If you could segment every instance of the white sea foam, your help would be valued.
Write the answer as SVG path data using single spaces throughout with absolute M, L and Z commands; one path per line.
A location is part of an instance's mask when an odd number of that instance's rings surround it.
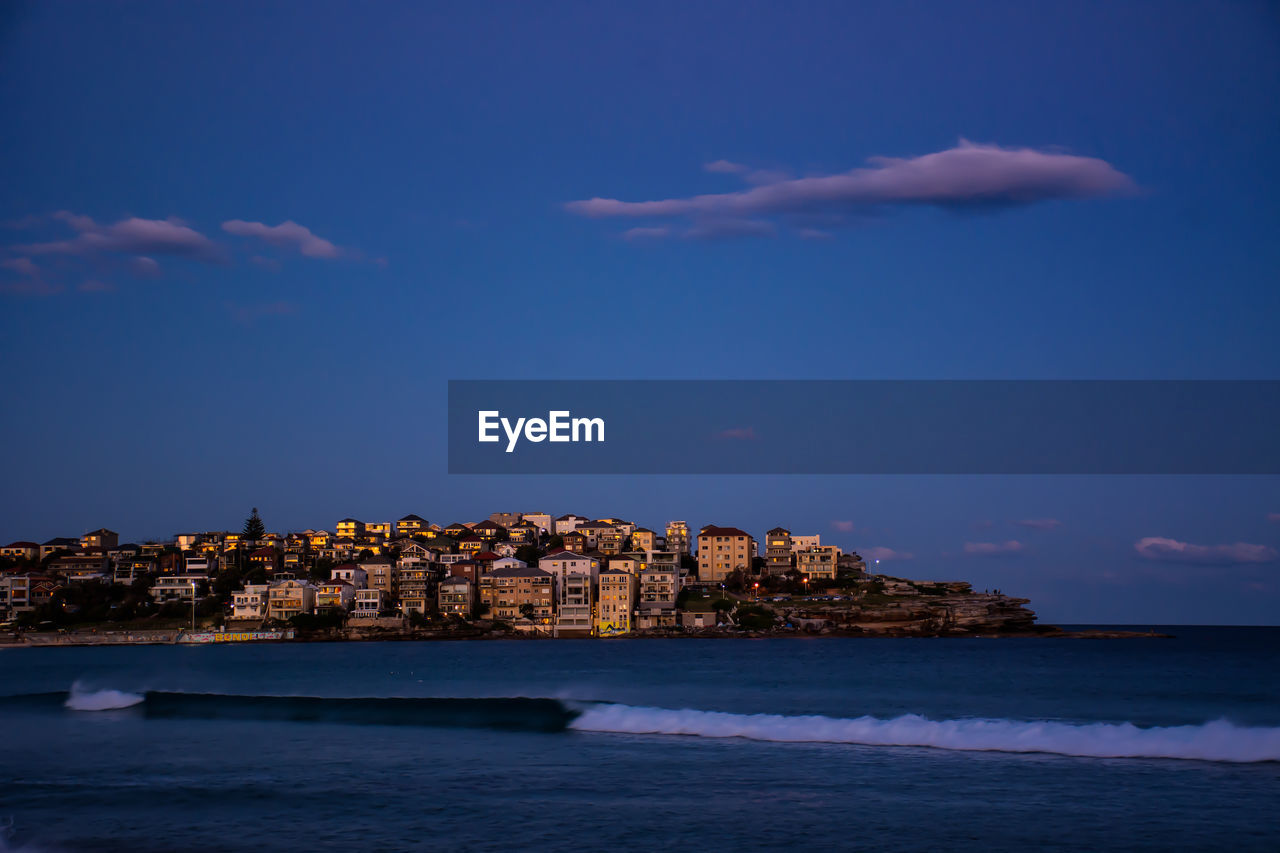
M 96 690 L 87 690 L 78 683 L 73 684 L 65 704 L 67 708 L 79 711 L 90 711 L 113 710 L 127 708 L 142 703 L 145 699 L 144 695 L 108 689 Z
M 679 735 L 803 743 L 839 743 L 884 746 L 928 747 L 955 750 L 1043 753 L 1102 758 L 1159 758 L 1235 762 L 1280 761 L 1280 727 L 1243 727 L 1221 720 L 1195 725 L 1144 728 L 1128 723 L 1097 723 L 1077 724 L 991 719 L 930 720 L 914 714 L 894 718 L 755 715 L 693 710 L 675 710 L 614 704 L 588 705 L 570 727 L 581 731 Z

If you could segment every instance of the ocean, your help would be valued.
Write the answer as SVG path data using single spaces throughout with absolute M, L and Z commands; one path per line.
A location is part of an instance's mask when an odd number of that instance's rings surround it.
M 1074 850 L 1280 850 L 1280 628 L 1171 628 L 1177 639 L 847 639 L 488 641 L 13 649 L 0 651 L 0 818 L 3 850 L 52 851 L 546 850 Z

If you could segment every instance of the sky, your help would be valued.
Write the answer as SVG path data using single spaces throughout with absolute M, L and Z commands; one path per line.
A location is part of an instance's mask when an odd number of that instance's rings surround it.
M 776 523 L 882 559 L 881 569 L 906 577 L 957 579 L 1027 597 L 1045 620 L 1059 622 L 1276 624 L 1280 605 L 1280 482 L 1274 477 L 449 476 L 444 395 L 451 379 L 1280 379 L 1280 193 L 1280 12 L 1270 3 L 315 3 L 15 3 L 0 6 L 0 385 L 4 398 L 0 540 L 45 540 L 107 525 L 130 541 L 239 526 L 253 505 L 277 531 L 418 514 L 443 524 L 514 510 L 624 517 L 654 528 L 673 518 L 743 527 L 759 537 Z M 642 400 L 637 415 L 662 418 L 661 400 Z

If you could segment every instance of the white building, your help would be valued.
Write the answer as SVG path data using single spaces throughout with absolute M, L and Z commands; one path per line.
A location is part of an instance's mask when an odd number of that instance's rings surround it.
M 242 590 L 234 593 L 232 597 L 232 611 L 231 618 L 235 620 L 260 620 L 265 618 L 267 613 L 268 585 L 264 584 L 244 585 Z

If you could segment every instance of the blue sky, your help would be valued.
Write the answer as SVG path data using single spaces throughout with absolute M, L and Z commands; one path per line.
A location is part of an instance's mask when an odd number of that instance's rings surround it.
M 894 570 L 1027 594 L 1050 620 L 1275 623 L 1280 561 L 1236 562 L 1234 544 L 1280 548 L 1280 489 L 1274 478 L 718 477 L 452 477 L 445 474 L 444 383 L 458 378 L 1279 378 L 1280 226 L 1280 16 L 1266 3 L 801 3 L 487 4 L 25 3 L 0 11 L 0 222 L 0 379 L 6 400 L 2 539 L 44 539 L 106 524 L 133 540 L 238 524 L 253 504 L 280 530 L 415 512 L 446 524 L 508 509 L 622 515 L 653 526 L 673 517 L 764 530 L 779 522 L 851 547 L 912 554 Z M 874 203 L 751 214 L 755 236 L 700 237 L 688 217 L 584 216 L 569 203 L 596 198 L 635 202 L 737 193 L 760 182 L 831 176 L 959 150 L 963 140 L 1005 159 L 1013 151 L 1122 176 L 1127 186 L 1068 184 L 1022 204 Z M 1196 547 L 1141 555 L 1135 545 L 1150 536 Z M 1062 523 L 1047 530 L 1012 523 L 1048 517 Z M 665 236 L 627 239 L 633 227 L 664 230 Z M 965 553 L 1014 540 L 1008 554 Z

